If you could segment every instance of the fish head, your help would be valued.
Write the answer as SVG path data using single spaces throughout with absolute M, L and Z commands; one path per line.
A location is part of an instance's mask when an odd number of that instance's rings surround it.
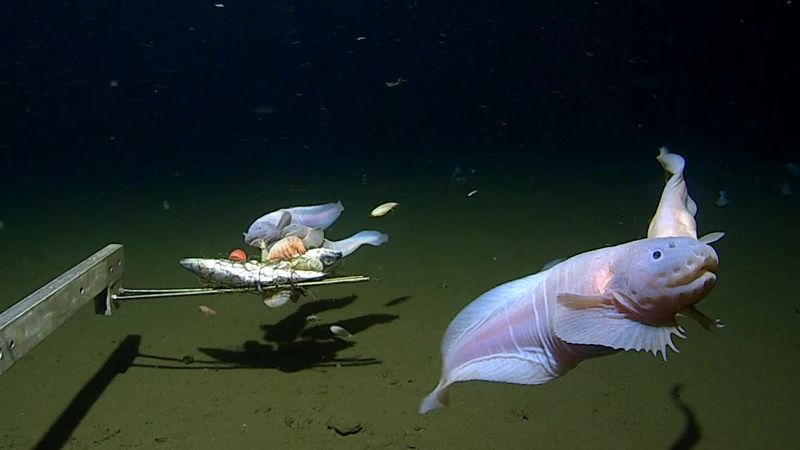
M 244 240 L 247 245 L 258 247 L 272 243 L 281 238 L 283 231 L 292 221 L 292 216 L 288 211 L 281 209 L 267 214 L 259 218 L 250 225 L 247 232 L 244 233 Z
M 336 268 L 343 259 L 343 253 L 325 248 L 315 248 L 309 250 L 304 254 L 292 259 L 290 263 L 292 268 L 296 270 L 307 270 L 319 272 L 329 272 Z
M 719 262 L 717 253 L 711 246 L 694 238 L 684 236 L 644 239 L 630 243 L 625 256 L 621 259 L 607 288 L 611 292 L 622 312 L 634 320 L 653 325 L 658 325 L 673 321 L 675 315 L 681 310 L 697 303 L 707 295 L 716 283 L 716 271 Z

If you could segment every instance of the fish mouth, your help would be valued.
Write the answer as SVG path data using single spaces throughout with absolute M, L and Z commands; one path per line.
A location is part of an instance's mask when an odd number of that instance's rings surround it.
M 671 285 L 671 292 L 674 297 L 678 298 L 681 305 L 686 306 L 693 304 L 705 297 L 715 285 L 717 277 L 715 273 L 710 271 L 695 272 L 689 277 L 685 277 L 683 281 L 679 283 L 675 283 Z
M 694 284 L 702 279 L 704 280 L 710 278 L 708 277 L 716 278 L 716 273 L 711 270 L 707 269 L 702 269 L 693 272 L 682 277 L 667 284 L 668 287 L 682 287 Z
M 712 253 L 703 258 L 702 264 L 690 272 L 681 277 L 674 280 L 666 285 L 669 287 L 678 287 L 685 286 L 697 283 L 701 278 L 703 283 L 707 281 L 709 277 L 716 279 L 716 274 L 715 272 L 718 267 L 719 263 L 718 259 L 715 253 Z

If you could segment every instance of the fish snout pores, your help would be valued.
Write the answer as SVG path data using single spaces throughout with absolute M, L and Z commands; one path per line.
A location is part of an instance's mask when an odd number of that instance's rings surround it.
M 674 258 L 672 272 L 674 276 L 667 285 L 666 295 L 672 298 L 675 306 L 680 307 L 688 306 L 695 303 L 705 297 L 715 285 L 717 276 L 714 271 L 718 268 L 719 260 L 716 252 L 711 246 L 701 242 L 697 241 L 689 243 L 681 258 Z
M 681 238 L 681 241 L 670 241 L 665 249 L 666 263 L 662 267 L 657 277 L 668 280 L 667 286 L 678 286 L 689 283 L 706 273 L 716 271 L 719 261 L 716 251 L 709 245 L 698 241 Z
M 690 273 L 707 272 L 712 272 L 717 269 L 719 262 L 718 256 L 715 250 L 710 245 L 699 242 L 696 242 L 691 249 L 691 255 L 686 262 L 686 268 Z

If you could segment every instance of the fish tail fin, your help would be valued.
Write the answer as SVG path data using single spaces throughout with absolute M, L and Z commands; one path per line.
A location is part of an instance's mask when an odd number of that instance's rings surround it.
M 681 175 L 683 173 L 685 166 L 685 160 L 679 155 L 671 153 L 666 147 L 663 146 L 659 148 L 659 154 L 656 159 L 660 162 L 666 173 L 667 178 L 677 174 Z
M 665 170 L 665 174 L 668 180 L 672 180 L 673 184 L 683 183 L 683 172 L 685 168 L 685 159 L 679 155 L 671 153 L 667 148 L 663 146 L 659 148 L 659 153 L 657 159 Z M 695 201 L 689 196 L 687 191 L 685 202 L 685 206 L 688 212 L 694 217 L 697 212 L 697 206 Z
M 424 415 L 431 411 L 449 405 L 449 396 L 448 385 L 443 383 L 445 381 L 440 381 L 436 388 L 427 396 L 422 401 L 418 413 Z
M 380 246 L 388 241 L 388 235 L 377 231 L 369 230 L 361 231 L 345 239 L 338 241 L 333 241 L 325 240 L 323 244 L 324 247 L 332 250 L 341 252 L 344 258 L 348 256 L 357 250 L 360 246 L 365 245 Z

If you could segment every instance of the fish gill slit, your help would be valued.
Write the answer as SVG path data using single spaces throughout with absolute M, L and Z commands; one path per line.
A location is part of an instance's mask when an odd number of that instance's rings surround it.
M 504 314 L 508 332 L 516 352 L 520 353 L 521 349 L 517 342 L 515 337 L 514 328 L 510 321 L 508 317 L 509 316 L 507 312 L 509 307 L 507 303 L 505 306 L 506 314 Z M 535 311 L 534 314 L 535 316 Z
M 540 346 L 545 347 L 546 337 L 542 333 L 542 329 L 550 329 L 550 312 L 548 309 L 547 294 L 548 296 L 548 286 L 547 279 L 543 279 L 536 288 L 532 299 L 535 323 L 544 323 L 548 325 L 545 327 L 536 327 L 536 332 Z M 540 303 L 543 309 L 541 313 L 538 309 L 536 299 L 538 299 L 536 290 L 540 291 L 539 293 L 544 300 Z M 558 285 L 560 278 L 560 274 L 557 274 L 556 279 L 556 284 Z M 540 318 L 540 313 L 543 317 Z M 544 319 L 544 322 L 539 321 Z

